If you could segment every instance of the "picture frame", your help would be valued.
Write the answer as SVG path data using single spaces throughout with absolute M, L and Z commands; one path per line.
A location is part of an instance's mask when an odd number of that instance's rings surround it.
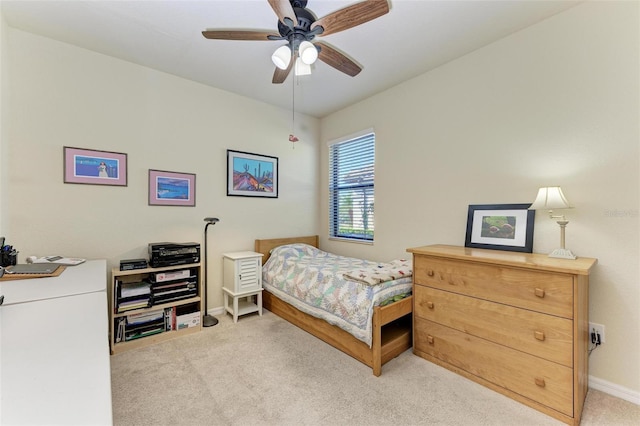
M 149 169 L 149 199 L 148 204 L 155 206 L 180 206 L 195 207 L 196 203 L 196 175 L 191 173 L 177 172 Z
M 63 155 L 64 183 L 121 186 L 127 186 L 127 154 L 115 152 L 63 146 Z
M 279 159 L 276 157 L 239 151 L 227 150 L 227 196 L 259 197 L 272 198 L 278 198 L 278 165 Z
M 530 204 L 498 204 L 496 205 L 469 205 L 468 211 L 465 247 L 532 253 L 533 249 L 533 237 L 535 214 L 535 210 L 529 210 Z

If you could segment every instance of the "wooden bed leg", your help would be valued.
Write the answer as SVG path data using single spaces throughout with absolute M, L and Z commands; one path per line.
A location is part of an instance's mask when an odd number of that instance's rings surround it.
M 382 352 L 381 348 L 382 344 L 382 326 L 381 322 L 380 317 L 379 307 L 375 307 L 373 316 L 372 325 L 373 330 L 372 341 L 372 364 L 373 374 L 377 377 L 381 375 L 382 363 Z

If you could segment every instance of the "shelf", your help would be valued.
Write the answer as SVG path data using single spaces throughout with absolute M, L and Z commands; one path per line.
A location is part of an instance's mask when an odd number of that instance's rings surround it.
M 239 300 L 238 303 L 238 316 L 239 316 L 255 312 L 258 312 L 260 308 L 259 308 L 257 304 L 244 300 Z M 233 309 L 228 309 L 228 310 L 232 315 L 233 313 Z
M 144 312 L 148 311 L 163 310 L 170 307 L 180 306 L 200 301 L 201 299 L 198 295 L 197 297 L 193 297 L 174 301 L 166 303 L 161 304 L 153 305 L 147 308 L 143 308 L 130 310 L 123 312 L 117 313 L 113 313 L 113 317 L 116 318 L 126 316 L 132 314 Z
M 165 267 L 151 268 L 137 269 L 122 271 L 115 267 L 112 271 L 112 275 L 125 276 L 139 274 L 146 274 L 158 272 L 176 270 L 192 268 L 201 266 L 201 263 L 193 263 L 189 264 L 186 264 L 170 266 Z
M 117 268 L 112 269 L 111 283 L 109 287 L 109 339 L 111 355 L 132 349 L 150 345 L 200 331 L 203 327 L 200 323 L 187 328 L 168 330 L 127 341 L 116 341 L 117 327 L 121 320 L 131 315 L 162 311 L 173 308 L 173 315 L 179 314 L 181 307 L 184 315 L 198 312 L 200 317 L 203 310 L 202 303 L 202 276 L 201 263 L 191 263 L 164 267 L 138 269 L 122 271 Z M 189 284 L 191 289 L 187 298 L 154 304 L 148 307 L 133 309 L 122 312 L 115 312 L 120 301 L 117 297 L 118 282 L 124 283 L 139 281 L 150 281 L 151 275 L 156 273 L 182 270 L 190 270 Z M 182 281 L 188 281 L 184 278 L 177 278 L 151 284 L 151 298 L 153 294 L 155 285 L 156 296 L 160 296 L 163 291 L 160 286 L 176 284 L 182 289 Z M 129 324 L 123 325 L 129 333 L 136 325 Z M 195 282 L 196 290 L 194 297 L 193 286 Z M 195 322 L 198 317 L 194 316 L 192 321 Z
M 111 351 L 112 355 L 124 352 L 128 350 L 145 347 L 178 337 L 183 336 L 201 331 L 201 327 L 199 324 L 198 326 L 176 330 L 167 331 L 149 336 L 132 340 L 117 343 L 113 346 Z

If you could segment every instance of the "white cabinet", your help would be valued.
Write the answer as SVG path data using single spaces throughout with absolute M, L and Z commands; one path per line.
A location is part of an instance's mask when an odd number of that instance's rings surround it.
M 256 252 L 245 251 L 222 254 L 224 258 L 223 267 L 223 294 L 225 311 L 232 315 L 235 323 L 239 316 L 251 313 L 257 312 L 262 316 L 262 254 Z
M 241 293 L 249 291 L 254 291 L 262 288 L 262 279 L 261 268 L 262 254 L 248 251 L 243 252 L 225 253 L 223 266 L 224 270 L 224 288 L 235 293 Z
M 0 294 L 4 295 L 4 302 L 0 308 L 0 371 L 1 377 L 0 424 L 83 424 L 108 425 L 112 423 L 110 367 L 108 340 L 106 278 L 106 261 L 93 260 L 77 266 L 69 266 L 57 277 L 0 281 Z

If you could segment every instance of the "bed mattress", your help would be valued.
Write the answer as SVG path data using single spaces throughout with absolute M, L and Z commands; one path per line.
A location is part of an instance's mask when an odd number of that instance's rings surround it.
M 389 266 L 389 264 L 341 256 L 326 252 L 305 244 L 292 244 L 274 248 L 270 257 L 263 267 L 263 288 L 272 294 L 306 313 L 324 320 L 344 330 L 371 347 L 372 341 L 372 320 L 374 307 L 411 294 L 412 280 L 410 272 L 400 279 L 395 279 L 372 285 L 346 278 L 345 275 L 353 275 L 353 271 L 373 270 Z

